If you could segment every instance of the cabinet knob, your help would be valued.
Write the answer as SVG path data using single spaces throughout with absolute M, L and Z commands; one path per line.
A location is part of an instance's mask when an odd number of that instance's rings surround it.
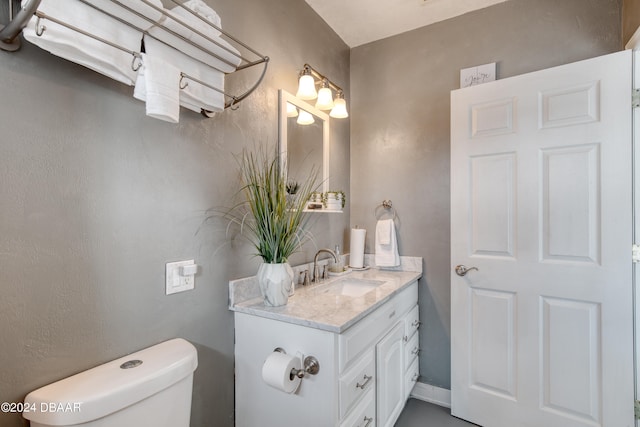
M 417 329 L 419 328 L 422 322 L 417 319 L 411 324 L 411 326 L 416 328 Z

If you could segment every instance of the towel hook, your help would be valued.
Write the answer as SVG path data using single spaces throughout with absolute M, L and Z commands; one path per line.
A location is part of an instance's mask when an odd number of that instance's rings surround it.
M 131 67 L 134 72 L 136 72 L 141 68 L 142 64 L 142 58 L 136 53 L 134 52 L 132 53 L 133 57 Z M 139 59 L 139 61 L 136 65 L 136 59 Z
M 229 108 L 233 111 L 239 109 L 239 105 L 236 104 L 236 103 L 238 100 L 238 98 L 234 96 L 231 96 L 232 100 L 230 104 L 229 103 Z
M 35 25 L 35 29 L 36 35 L 40 37 L 44 32 L 47 29 L 45 25 L 42 25 L 40 24 L 41 18 L 40 16 L 37 16 L 36 24 Z
M 179 88 L 181 89 L 185 89 L 188 85 L 188 81 L 186 81 L 186 75 L 183 73 L 181 73 L 180 81 L 179 84 Z

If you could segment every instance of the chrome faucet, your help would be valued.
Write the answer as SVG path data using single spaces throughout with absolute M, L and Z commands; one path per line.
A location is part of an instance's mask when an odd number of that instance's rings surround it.
M 333 251 L 329 249 L 319 249 L 315 255 L 314 260 L 313 273 L 312 282 L 316 283 L 320 281 L 323 277 L 320 277 L 318 265 L 317 263 L 318 257 L 322 252 L 325 252 L 331 255 L 336 263 L 338 263 L 338 259 L 337 256 L 334 251 Z

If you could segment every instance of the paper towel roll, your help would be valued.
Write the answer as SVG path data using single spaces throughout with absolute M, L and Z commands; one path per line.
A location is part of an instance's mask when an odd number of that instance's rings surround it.
M 288 355 L 279 351 L 275 351 L 268 356 L 263 365 L 262 372 L 262 379 L 270 386 L 287 393 L 294 393 L 302 380 L 296 376 L 291 377 L 291 371 L 301 369 L 301 360 L 297 357 Z
M 350 267 L 357 268 L 364 268 L 364 251 L 365 243 L 366 229 L 354 228 L 356 229 L 351 229 L 350 248 Z

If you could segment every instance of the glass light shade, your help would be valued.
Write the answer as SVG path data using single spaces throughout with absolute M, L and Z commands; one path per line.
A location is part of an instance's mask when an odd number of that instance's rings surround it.
M 348 117 L 348 113 L 346 107 L 346 102 L 344 98 L 336 98 L 334 101 L 334 106 L 329 115 L 334 118 L 346 118 Z
M 304 100 L 310 100 L 314 99 L 318 96 L 317 92 L 315 88 L 315 82 L 314 78 L 310 75 L 302 75 L 299 80 L 299 85 L 298 90 L 296 94 L 296 98 L 297 97 Z
M 328 110 L 333 108 L 334 106 L 333 96 L 330 88 L 324 87 L 319 90 L 318 94 L 318 98 L 315 107 L 321 110 Z
M 298 115 L 298 111 L 296 107 L 292 104 L 288 102 L 286 103 L 287 113 L 287 117 L 297 117 Z
M 314 119 L 312 115 L 308 112 L 301 109 L 298 116 L 297 123 L 301 125 L 309 125 L 314 123 Z

